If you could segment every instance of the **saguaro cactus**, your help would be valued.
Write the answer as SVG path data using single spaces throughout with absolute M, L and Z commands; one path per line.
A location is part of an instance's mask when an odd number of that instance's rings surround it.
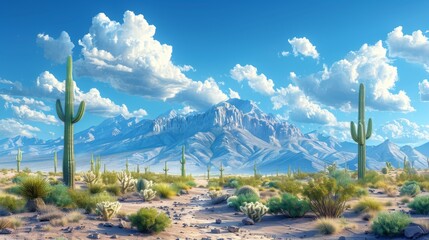
M 222 182 L 223 180 L 223 174 L 224 168 L 223 167 L 223 163 L 221 162 L 219 170 L 220 172 L 219 180 Z
M 17 167 L 17 171 L 20 172 L 20 166 L 22 159 L 22 150 L 21 152 L 20 148 L 18 148 L 17 155 L 16 154 Z
M 207 166 L 207 180 L 210 180 L 210 171 L 211 167 L 209 163 Z
M 125 165 L 126 167 L 126 171 L 128 174 L 129 170 L 129 166 L 128 159 L 127 157 Z
M 169 170 L 167 165 L 167 161 L 165 161 L 165 168 L 164 166 L 163 170 L 165 174 L 165 178 L 166 178 Z
M 145 166 L 147 167 L 144 167 L 144 170 L 145 174 L 148 174 L 150 169 L 149 170 L 149 166 Z
M 94 170 L 94 159 L 93 154 L 91 154 L 90 167 L 90 171 L 93 172 Z
M 137 170 L 136 171 L 138 175 L 140 172 L 140 168 L 138 163 L 137 165 Z
M 186 171 L 185 166 L 186 162 L 185 153 L 185 148 L 186 147 L 182 146 L 182 157 L 180 161 L 181 165 L 181 175 L 182 177 L 186 177 Z
M 365 89 L 363 84 L 360 84 L 359 91 L 358 115 L 357 132 L 356 127 L 352 120 L 350 124 L 351 131 L 351 135 L 353 139 L 358 145 L 358 179 L 363 179 L 365 175 L 366 161 L 366 140 L 370 138 L 372 133 L 372 119 L 369 117 L 367 129 L 365 123 Z
M 74 84 L 72 78 L 72 58 L 70 55 L 67 60 L 67 73 L 65 89 L 65 113 L 63 110 L 60 99 L 57 99 L 56 104 L 56 111 L 58 116 L 60 120 L 64 122 L 64 139 L 63 172 L 63 180 L 65 184 L 70 188 L 74 189 L 75 158 L 74 160 L 74 137 L 73 124 L 77 123 L 82 117 L 84 113 L 85 107 L 85 102 L 83 101 L 80 103 L 77 114 L 74 116 L 74 92 L 73 88 Z
M 255 160 L 253 169 L 254 171 L 254 178 L 257 178 L 257 164 Z
M 57 157 L 57 153 L 55 150 L 54 155 L 54 172 L 56 175 L 57 171 L 57 164 L 58 162 Z
M 429 158 L 427 158 L 427 159 L 428 169 L 429 167 Z

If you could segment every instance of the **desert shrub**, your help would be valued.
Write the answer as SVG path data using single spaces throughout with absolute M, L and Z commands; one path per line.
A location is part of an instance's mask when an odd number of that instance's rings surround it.
M 12 179 L 12 183 L 18 184 L 22 182 L 27 176 L 28 178 L 28 174 L 23 172 L 19 172 L 21 173 L 17 173 Z
M 105 187 L 106 191 L 112 194 L 112 195 L 119 196 L 121 194 L 121 190 L 119 186 L 115 184 L 111 184 L 109 185 L 108 185 Z
M 13 225 L 12 221 L 8 218 L 0 218 L 0 230 L 2 230 L 6 228 L 12 228 L 13 226 Z
M 253 187 L 248 185 L 244 186 L 238 189 L 235 193 L 235 195 L 239 196 L 242 195 L 253 194 L 259 196 L 259 191 Z
M 328 175 L 332 178 L 335 179 L 335 180 L 338 186 L 345 187 L 353 183 L 353 179 L 351 177 L 349 173 L 342 170 L 336 170 L 332 172 Z
M 305 200 L 301 200 L 297 197 L 291 194 L 287 193 L 286 193 L 281 196 L 281 198 L 277 197 L 270 198 L 268 201 L 267 205 L 269 209 L 270 213 L 276 214 L 281 213 L 286 216 L 294 218 L 305 216 L 303 215 L 310 210 L 310 208 L 309 203 Z
M 355 194 L 355 189 L 353 185 L 349 185 L 344 187 L 337 185 L 335 179 L 322 177 L 313 181 L 310 181 L 308 185 L 304 188 L 303 195 L 309 199 L 309 203 L 312 211 L 319 217 L 331 217 L 335 218 L 340 216 L 346 208 L 346 202 Z
M 428 192 L 429 190 L 429 181 L 423 181 L 419 183 L 420 188 L 423 190 Z
M 415 211 L 420 214 L 424 214 L 428 215 L 429 213 L 429 195 L 424 195 L 426 196 L 419 196 L 415 198 L 412 202 L 408 204 L 408 208 L 409 207 Z
M 91 194 L 95 194 L 103 192 L 105 189 L 103 185 L 101 184 L 96 183 L 94 184 L 89 184 L 88 186 L 88 190 Z
M 255 223 L 261 221 L 263 216 L 268 212 L 268 207 L 267 207 L 263 204 L 259 202 L 249 202 L 251 203 L 246 203 L 242 206 L 240 207 L 240 211 L 244 213 L 247 217 L 251 218 Z
M 24 178 L 20 184 L 19 185 L 19 189 L 20 195 L 27 199 L 31 199 L 42 198 L 46 197 L 49 193 L 51 188 L 50 187 L 49 183 L 42 177 L 38 176 L 32 176 L 30 177 Z
M 378 173 L 377 171 L 371 170 L 367 170 L 364 178 L 358 181 L 361 184 L 365 186 L 367 185 L 371 186 L 375 186 L 379 181 L 383 180 L 383 176 Z
M 174 183 L 170 186 L 174 189 L 175 189 L 176 192 L 180 192 L 182 190 L 186 190 L 186 191 L 190 189 L 190 185 L 189 187 L 186 183 L 182 182 L 177 182 L 175 183 Z
M 16 185 L 5 189 L 5 192 L 11 194 L 15 195 L 20 196 L 20 186 Z
M 70 195 L 76 207 L 79 208 L 83 209 L 88 213 L 92 213 L 94 212 L 96 208 L 96 204 L 100 202 L 108 201 L 112 202 L 117 200 L 117 199 L 106 192 L 104 192 L 92 195 L 87 191 L 75 190 L 70 190 Z
M 337 233 L 341 230 L 341 227 L 338 221 L 338 219 L 332 218 L 319 218 L 316 223 L 316 227 L 319 231 L 320 233 L 325 235 L 329 235 Z
M 117 179 L 117 173 L 115 172 L 104 172 L 106 173 L 102 173 L 101 176 L 102 182 L 107 185 L 114 184 L 116 184 L 118 180 Z
M 186 184 L 187 185 L 191 188 L 195 187 L 198 185 L 194 182 L 196 181 L 190 180 L 189 180 L 185 182 Z
M 239 188 L 240 186 L 240 185 L 239 181 L 235 178 L 231 178 L 227 180 L 224 186 L 226 187 L 235 188 Z
M 365 188 L 360 187 L 356 187 L 355 189 L 355 193 L 354 196 L 359 198 L 363 196 L 367 196 L 369 194 L 367 189 Z
M 96 204 L 96 214 L 101 215 L 104 221 L 108 221 L 109 220 L 116 215 L 120 208 L 121 208 L 121 204 L 117 201 L 113 202 L 105 201 L 104 202 L 100 202 Z
M 225 194 L 221 191 L 209 191 L 208 194 L 211 199 L 211 203 L 214 204 L 219 204 L 224 202 L 228 200 L 229 194 Z
M 372 198 L 367 197 L 362 199 L 353 207 L 354 212 L 358 213 L 367 212 L 377 212 L 382 210 L 382 204 L 376 200 Z
M 140 192 L 146 189 L 152 188 L 153 184 L 153 181 L 151 181 L 141 178 L 139 178 L 136 184 L 137 193 L 138 192 Z
M 229 197 L 227 200 L 227 205 L 234 208 L 235 210 L 239 210 L 241 206 L 243 206 L 245 203 L 256 202 L 260 200 L 259 196 L 253 193 L 246 193 L 248 194 L 244 194 L 236 196 Z
M 170 184 L 164 183 L 160 183 L 153 186 L 153 190 L 154 190 L 158 193 L 161 198 L 172 198 L 176 195 L 176 191 L 175 190 Z
M 53 204 L 60 207 L 66 207 L 71 205 L 72 203 L 72 199 L 69 193 L 69 191 L 68 187 L 62 184 L 51 186 L 51 190 L 48 195 L 44 199 L 46 203 Z
M 162 212 L 158 212 L 155 208 L 141 208 L 137 213 L 129 215 L 129 217 L 132 226 L 136 227 L 140 232 L 147 233 L 157 233 L 162 231 L 171 224 L 171 220 L 166 214 Z
M 81 212 L 77 211 L 70 211 L 72 212 L 68 212 L 66 216 L 68 222 L 71 223 L 76 223 L 83 219 L 85 217 Z
M 290 193 L 294 195 L 296 195 L 302 192 L 303 186 L 303 184 L 293 179 L 287 178 L 285 178 L 277 183 L 277 188 L 282 192 Z
M 413 181 L 408 181 L 404 183 L 404 184 L 400 189 L 400 195 L 403 196 L 405 195 L 413 197 L 420 193 L 421 191 L 419 186 L 417 182 Z
M 401 235 L 406 226 L 411 222 L 411 218 L 407 215 L 401 212 L 380 212 L 376 217 L 373 222 L 372 226 L 372 230 L 376 235 L 383 236 L 389 236 L 389 237 Z
M 408 197 L 404 197 L 400 199 L 400 201 L 403 205 L 404 204 L 410 203 L 410 198 Z
M 0 207 L 4 208 L 4 209 L 9 211 L 13 213 L 16 213 L 20 211 L 24 208 L 25 202 L 23 199 L 19 199 L 15 197 L 9 196 L 1 196 L 0 199 Z

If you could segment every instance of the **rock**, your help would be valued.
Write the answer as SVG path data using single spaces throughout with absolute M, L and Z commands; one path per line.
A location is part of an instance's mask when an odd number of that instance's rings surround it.
M 366 221 L 370 221 L 373 217 L 374 216 L 368 213 L 367 213 L 363 215 L 362 219 Z
M 0 208 L 0 216 L 11 216 L 12 214 L 12 213 L 6 210 L 7 209 Z
M 222 220 L 220 219 L 216 219 L 215 223 L 217 224 L 221 224 L 222 222 Z
M 235 226 L 229 226 L 228 225 L 227 230 L 232 233 L 236 233 L 239 232 L 239 227 Z
M 5 228 L 0 230 L 0 234 L 12 234 L 13 233 L 13 229 L 9 228 Z
M 411 224 L 404 229 L 404 234 L 406 238 L 413 238 L 413 239 L 418 237 L 424 234 L 425 234 L 425 232 L 420 226 L 412 224 Z
M 342 236 L 340 236 L 338 240 L 346 240 L 346 237 Z
M 98 233 L 91 233 L 93 234 L 89 234 L 87 237 L 91 239 L 100 239 L 100 234 Z
M 111 236 L 111 239 L 118 239 L 119 238 L 118 235 L 115 234 Z
M 130 223 L 125 221 L 121 219 L 120 218 L 120 222 L 118 226 L 119 228 L 123 228 L 127 229 L 131 228 L 131 227 Z
M 101 225 L 104 227 L 113 227 L 114 225 L 113 224 L 109 222 L 106 222 Z
M 39 209 L 44 207 L 45 205 L 45 203 L 42 198 L 38 198 L 34 199 L 28 200 L 25 206 L 26 209 L 31 212 L 35 212 Z
M 220 229 L 216 228 L 212 228 L 214 229 L 211 229 L 211 233 L 220 234 Z
M 254 225 L 255 224 L 253 220 L 247 217 L 243 219 L 242 218 L 242 223 L 245 225 Z
M 182 195 L 188 194 L 188 191 L 183 189 L 181 190 L 180 190 L 179 194 Z

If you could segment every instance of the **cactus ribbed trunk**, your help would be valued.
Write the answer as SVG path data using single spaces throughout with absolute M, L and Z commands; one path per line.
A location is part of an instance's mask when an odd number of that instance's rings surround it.
M 55 175 L 57 172 L 57 161 L 58 163 L 57 158 L 57 153 L 55 150 L 54 155 L 54 171 Z
M 17 172 L 20 172 L 20 166 L 22 159 L 22 150 L 21 152 L 20 148 L 18 148 L 17 157 L 16 155 L 17 167 Z
M 208 165 L 207 168 L 207 180 L 210 180 L 210 165 Z
M 351 135 L 353 139 L 358 145 L 358 179 L 362 179 L 365 177 L 366 165 L 366 140 L 370 138 L 372 133 L 372 120 L 373 119 L 369 118 L 367 129 L 365 123 L 365 89 L 363 84 L 360 84 L 359 91 L 358 115 L 358 126 L 356 132 L 356 127 L 353 121 L 350 123 L 351 129 Z
M 181 175 L 182 177 L 186 177 L 186 171 L 185 166 L 186 162 L 185 155 L 185 148 L 186 147 L 182 146 L 182 158 L 180 162 L 181 164 Z
M 65 114 L 61 105 L 61 101 L 58 99 L 56 103 L 56 109 L 58 117 L 64 122 L 64 142 L 63 169 L 63 178 L 64 184 L 73 189 L 74 187 L 75 160 L 74 157 L 74 136 L 73 125 L 79 121 L 82 117 L 84 113 L 85 105 L 84 101 L 81 102 L 76 116 L 74 116 L 74 93 L 72 75 L 72 59 L 70 55 L 67 60 L 67 73 L 65 91 Z
M 165 166 L 163 170 L 165 174 L 165 178 L 167 178 L 167 175 L 169 170 L 167 165 L 167 161 L 165 161 Z

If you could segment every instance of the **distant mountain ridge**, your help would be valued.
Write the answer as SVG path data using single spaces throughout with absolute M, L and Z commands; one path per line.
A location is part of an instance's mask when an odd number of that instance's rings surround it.
M 104 121 L 98 125 L 75 134 L 75 151 L 78 170 L 88 170 L 91 154 L 100 155 L 109 170 L 124 169 L 126 158 L 132 167 L 139 163 L 141 167 L 150 165 L 152 171 L 160 171 L 167 160 L 172 173 L 178 173 L 182 145 L 186 147 L 187 168 L 190 173 L 204 173 L 208 164 L 212 165 L 212 171 L 216 174 L 216 169 L 222 161 L 227 173 L 250 173 L 256 161 L 260 173 L 286 172 L 289 167 L 306 171 L 317 171 L 334 162 L 341 166 L 346 166 L 354 170 L 357 164 L 356 155 L 357 145 L 349 142 L 340 142 L 332 136 L 326 136 L 315 131 L 304 134 L 296 127 L 262 111 L 251 101 L 236 99 L 232 99 L 220 103 L 201 113 L 181 114 L 173 110 L 161 115 L 153 120 L 145 119 L 139 121 L 135 118 L 126 119 L 121 115 Z M 4 167 L 15 167 L 15 153 L 19 146 L 24 152 L 22 165 L 37 170 L 51 170 L 53 151 L 58 151 L 60 163 L 62 158 L 62 138 L 46 141 L 18 136 L 14 138 L 0 140 L 0 161 Z M 409 146 L 399 147 L 388 140 L 377 146 L 368 146 L 367 153 L 368 169 L 379 169 L 385 165 L 385 161 L 390 161 L 395 167 L 401 167 L 405 156 L 418 168 L 427 168 L 425 153 L 429 153 L 429 143 L 413 149 Z

